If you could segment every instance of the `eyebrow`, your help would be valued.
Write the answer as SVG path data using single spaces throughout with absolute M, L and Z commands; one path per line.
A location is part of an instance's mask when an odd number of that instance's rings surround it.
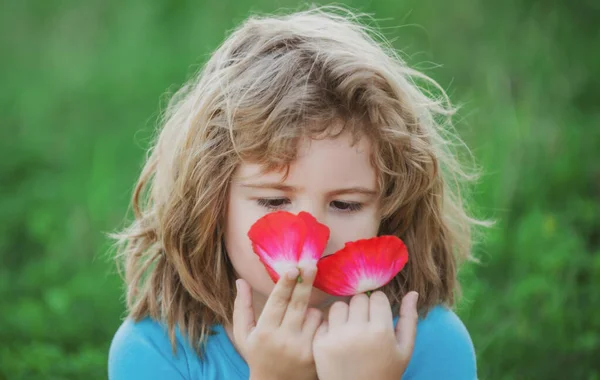
M 282 191 L 287 192 L 297 192 L 299 189 L 293 186 L 285 185 L 281 183 L 275 182 L 264 182 L 266 183 L 261 183 L 241 184 L 241 186 L 246 188 L 261 189 L 270 189 Z M 364 187 L 356 186 L 353 187 L 338 189 L 331 191 L 327 193 L 329 196 L 345 194 L 362 194 L 370 196 L 377 196 L 377 191 Z

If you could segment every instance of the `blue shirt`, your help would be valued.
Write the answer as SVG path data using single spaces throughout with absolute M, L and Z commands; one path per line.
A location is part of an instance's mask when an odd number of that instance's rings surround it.
M 108 367 L 110 380 L 158 379 L 199 380 L 246 380 L 250 377 L 247 364 L 235 349 L 222 326 L 215 326 L 214 330 L 216 334 L 208 337 L 204 359 L 200 359 L 186 339 L 178 331 L 176 334 L 177 352 L 174 356 L 165 325 L 148 318 L 136 323 L 129 319 L 125 320 L 115 335 L 110 348 Z M 437 306 L 430 311 L 426 318 L 419 320 L 413 355 L 402 380 L 420 380 L 433 379 L 456 380 L 471 380 L 477 378 L 475 353 L 471 339 L 464 325 L 455 313 L 445 307 Z

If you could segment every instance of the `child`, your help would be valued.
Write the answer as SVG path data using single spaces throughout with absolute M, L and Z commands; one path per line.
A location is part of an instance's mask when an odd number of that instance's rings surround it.
M 110 379 L 324 379 L 476 379 L 475 352 L 467 330 L 452 311 L 458 262 L 469 257 L 471 224 L 478 223 L 466 214 L 457 188 L 452 187 L 464 174 L 449 148 L 449 136 L 438 119 L 448 120 L 453 111 L 443 90 L 433 80 L 407 67 L 392 49 L 355 20 L 355 15 L 330 6 L 276 17 L 251 17 L 215 51 L 201 72 L 174 96 L 132 197 L 136 220 L 119 235 L 125 271 L 129 315 L 116 334 L 110 348 L 109 375 Z M 407 266 L 379 292 L 338 299 L 313 288 L 316 267 L 293 268 L 274 285 L 252 248 L 247 233 L 256 220 L 273 210 L 307 211 L 331 230 L 324 256 L 339 250 L 345 242 L 381 235 L 396 235 L 406 243 L 410 256 Z M 438 89 L 442 99 L 435 99 L 418 89 L 414 78 Z

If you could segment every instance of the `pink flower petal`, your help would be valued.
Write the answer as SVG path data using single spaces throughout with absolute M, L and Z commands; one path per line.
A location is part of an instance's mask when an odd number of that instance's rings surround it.
M 273 281 L 277 281 L 279 277 L 289 269 L 296 267 L 305 241 L 307 229 L 304 220 L 293 214 L 283 211 L 277 211 L 266 215 L 258 220 L 249 230 L 248 235 L 252 243 L 253 249 L 265 266 L 269 274 Z
M 326 247 L 330 234 L 329 228 L 325 225 L 320 223 L 310 214 L 306 212 L 301 212 L 297 215 L 305 222 L 307 232 L 303 248 L 299 258 L 300 265 L 309 263 L 315 265 L 320 258 Z
M 283 273 L 292 268 L 310 264 L 315 265 L 325 249 L 329 236 L 329 228 L 319 222 L 309 213 L 301 212 L 297 215 L 284 211 L 277 211 L 266 215 L 258 220 L 250 229 L 248 233 L 253 249 L 267 270 L 272 280 L 276 282 Z
M 349 296 L 377 289 L 385 285 L 403 269 L 408 260 L 408 251 L 402 240 L 394 236 L 381 236 L 369 239 L 364 239 L 348 243 L 341 249 L 335 253 L 319 260 L 317 276 L 314 286 L 323 291 L 336 296 Z

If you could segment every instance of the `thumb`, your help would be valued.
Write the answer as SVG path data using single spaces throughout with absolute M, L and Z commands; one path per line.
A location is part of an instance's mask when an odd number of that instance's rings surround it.
M 252 289 L 246 281 L 242 279 L 238 279 L 236 282 L 237 294 L 234 302 L 233 321 L 233 334 L 236 342 L 242 349 L 245 345 L 245 343 L 250 332 L 256 325 L 253 307 L 252 304 Z
M 395 329 L 396 336 L 402 356 L 407 359 L 412 355 L 416 334 L 418 318 L 417 308 L 418 294 L 417 292 L 411 291 L 403 297 L 400 309 L 400 316 Z

